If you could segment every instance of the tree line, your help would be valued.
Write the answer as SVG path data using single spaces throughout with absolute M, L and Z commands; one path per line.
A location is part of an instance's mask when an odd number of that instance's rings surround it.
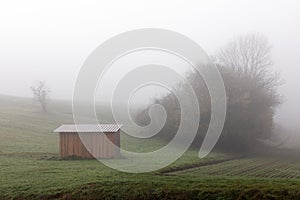
M 256 147 L 262 139 L 266 139 L 271 136 L 273 128 L 273 119 L 276 107 L 281 103 L 281 98 L 277 90 L 278 87 L 282 82 L 278 72 L 274 71 L 271 52 L 272 48 L 268 40 L 264 35 L 258 34 L 248 34 L 234 39 L 218 51 L 211 57 L 214 63 L 220 71 L 225 87 L 227 98 L 227 109 L 226 118 L 223 131 L 216 147 L 223 150 L 232 151 L 247 151 Z M 149 106 L 140 112 L 136 118 L 137 122 L 141 124 L 145 124 L 149 123 L 148 109 L 154 104 L 161 104 L 166 109 L 167 115 L 167 120 L 164 127 L 156 137 L 162 138 L 168 140 L 174 137 L 180 123 L 180 106 L 174 94 L 169 93 L 162 96 L 155 98 Z M 201 119 L 199 123 L 199 129 L 193 145 L 200 146 L 205 135 L 210 121 L 211 111 L 211 105 L 209 92 L 201 76 L 193 70 L 189 70 L 186 77 L 192 85 L 198 98 L 199 105 L 201 109 Z M 184 94 L 186 86 L 187 87 L 186 83 L 181 82 L 174 87 L 174 91 Z

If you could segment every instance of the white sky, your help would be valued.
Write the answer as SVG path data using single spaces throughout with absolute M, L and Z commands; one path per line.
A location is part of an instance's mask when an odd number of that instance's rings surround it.
M 300 83 L 299 75 L 300 51 L 300 1 L 255 0 L 247 1 L 237 0 L 215 1 L 211 0 L 179 1 L 172 0 L 156 1 L 83 1 L 12 1 L 0 1 L 0 94 L 6 94 L 22 96 L 31 96 L 29 86 L 38 80 L 45 80 L 52 91 L 50 97 L 55 98 L 71 99 L 74 81 L 79 70 L 86 57 L 99 45 L 104 41 L 113 36 L 132 29 L 153 27 L 174 30 L 187 36 L 200 44 L 210 55 L 234 36 L 250 32 L 259 32 L 268 36 L 273 46 L 273 52 L 275 68 L 281 72 L 286 84 L 280 89 L 285 98 L 285 102 L 278 111 L 277 119 L 291 126 L 296 126 L 298 122 L 300 95 L 299 91 Z

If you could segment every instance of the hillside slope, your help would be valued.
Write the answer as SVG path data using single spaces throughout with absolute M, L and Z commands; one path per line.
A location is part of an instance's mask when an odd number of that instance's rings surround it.
M 221 173 L 210 175 L 207 169 L 219 161 L 226 160 L 230 161 L 235 155 L 214 152 L 204 159 L 198 159 L 196 150 L 190 150 L 182 157 L 170 166 L 157 172 L 142 174 L 131 174 L 119 172 L 111 169 L 94 160 L 60 160 L 58 154 L 58 139 L 57 134 L 51 133 L 53 129 L 63 123 L 72 123 L 71 104 L 63 101 L 52 101 L 47 114 L 39 112 L 39 106 L 30 99 L 5 96 L 0 96 L 0 199 L 102 199 L 106 198 L 117 199 L 170 199 L 174 198 L 181 199 L 252 199 L 287 198 L 294 199 L 300 196 L 300 179 L 269 179 L 257 177 L 253 178 L 234 176 L 235 177 L 225 176 Z M 121 145 L 136 152 L 147 152 L 163 146 L 164 142 L 156 140 L 144 141 L 137 141 L 123 134 L 121 140 Z M 214 170 L 222 171 L 222 165 L 215 165 Z M 202 171 L 201 165 L 208 166 Z M 196 169 L 189 172 L 189 168 Z M 180 169 L 183 173 L 176 173 Z M 165 173 L 170 171 L 174 173 Z

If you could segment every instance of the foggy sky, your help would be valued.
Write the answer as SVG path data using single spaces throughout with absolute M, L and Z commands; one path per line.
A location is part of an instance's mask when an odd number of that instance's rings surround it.
M 202 46 L 209 54 L 213 54 L 216 50 L 235 36 L 247 33 L 263 33 L 268 37 L 273 47 L 273 58 L 276 70 L 280 71 L 286 83 L 279 89 L 284 98 L 284 104 L 279 108 L 276 119 L 287 126 L 298 128 L 298 120 L 300 96 L 299 90 L 300 80 L 299 76 L 300 50 L 300 2 L 296 1 L 257 0 L 247 1 L 233 0 L 219 1 L 176 1 L 172 0 L 168 1 L 107 1 L 103 4 L 99 1 L 76 1 L 8 1 L 0 3 L 0 94 L 23 96 L 32 96 L 28 87 L 38 80 L 45 80 L 51 90 L 51 98 L 68 99 L 72 98 L 73 85 L 82 64 L 89 54 L 100 44 L 111 37 L 120 33 L 134 29 L 151 27 L 168 29 L 176 31 L 185 35 L 192 39 Z

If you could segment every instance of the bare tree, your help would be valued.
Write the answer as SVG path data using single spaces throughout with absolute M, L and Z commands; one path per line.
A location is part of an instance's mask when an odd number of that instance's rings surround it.
M 38 85 L 32 86 L 30 87 L 33 93 L 35 100 L 41 104 L 42 110 L 43 112 L 47 112 L 47 107 L 49 96 L 49 92 L 51 91 L 47 89 L 46 84 L 45 82 L 41 81 L 40 81 L 36 84 Z
M 271 136 L 273 127 L 273 119 L 276 108 L 281 102 L 281 98 L 277 90 L 278 87 L 282 82 L 278 72 L 274 71 L 271 53 L 272 48 L 266 36 L 259 34 L 250 34 L 236 38 L 231 41 L 216 54 L 215 59 L 221 71 L 226 88 L 227 98 L 228 96 L 227 107 L 228 114 L 227 117 L 227 122 L 224 127 L 228 134 L 223 134 L 225 140 L 227 140 L 228 146 L 230 146 L 235 139 L 240 144 L 244 146 L 248 144 L 253 144 L 257 142 L 257 139 L 265 139 Z
M 272 47 L 269 42 L 266 36 L 259 34 L 250 34 L 238 37 L 230 42 L 216 54 L 216 62 L 224 66 L 231 67 L 233 71 L 238 74 L 244 78 L 248 78 L 254 80 L 260 87 L 264 87 L 265 89 L 273 91 L 281 82 L 279 74 L 272 69 L 272 64 L 271 51 Z

